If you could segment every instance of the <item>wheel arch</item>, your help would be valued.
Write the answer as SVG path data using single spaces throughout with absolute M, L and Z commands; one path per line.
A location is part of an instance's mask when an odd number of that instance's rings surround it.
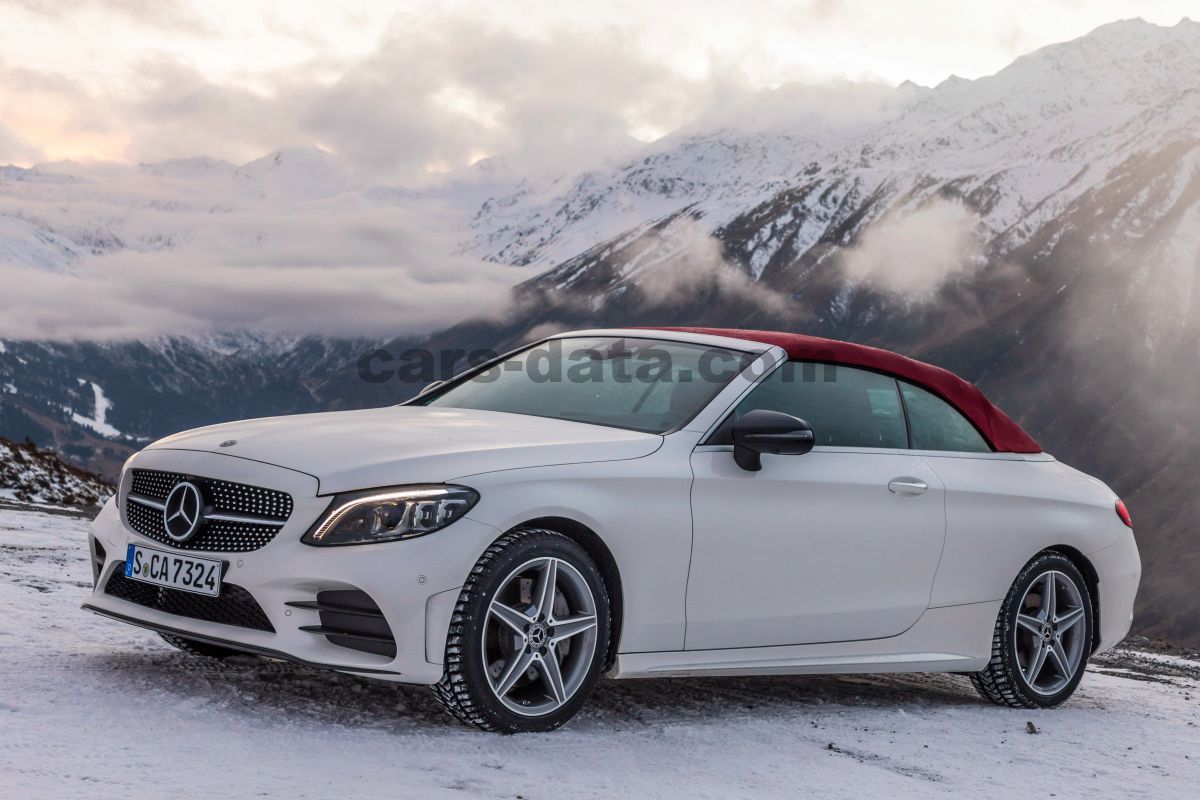
M 1057 553 L 1065 557 L 1073 563 L 1083 576 L 1087 584 L 1092 603 L 1093 617 L 1093 630 L 1089 653 L 1094 653 L 1100 644 L 1101 614 L 1098 573 L 1091 561 L 1079 550 L 1069 545 L 1059 544 L 1046 548 L 1047 551 Z
M 588 526 L 576 520 L 558 516 L 545 516 L 524 521 L 511 529 L 531 527 L 551 530 L 567 537 L 584 549 L 597 565 L 609 596 L 612 626 L 608 653 L 605 658 L 604 670 L 610 669 L 614 663 L 619 644 L 623 620 L 623 591 L 619 569 L 616 560 L 608 546 L 598 534 Z

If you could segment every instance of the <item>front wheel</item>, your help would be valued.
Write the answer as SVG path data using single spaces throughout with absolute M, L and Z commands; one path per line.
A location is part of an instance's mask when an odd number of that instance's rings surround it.
M 984 670 L 971 676 L 974 686 L 983 697 L 998 704 L 1024 708 L 1051 708 L 1065 702 L 1073 693 L 1081 680 L 1091 648 L 1094 621 L 1093 602 L 1088 585 L 1074 563 L 1059 553 L 1045 552 L 1034 558 L 1019 574 L 1002 605 L 994 633 L 991 661 Z
M 444 707 L 459 720 L 484 730 L 511 733 L 553 730 L 568 721 L 581 707 L 598 679 L 608 651 L 611 622 L 609 598 L 601 574 L 590 556 L 571 539 L 550 530 L 527 528 L 506 533 L 484 552 L 471 572 L 461 592 L 453 614 L 446 647 L 444 677 L 433 689 Z

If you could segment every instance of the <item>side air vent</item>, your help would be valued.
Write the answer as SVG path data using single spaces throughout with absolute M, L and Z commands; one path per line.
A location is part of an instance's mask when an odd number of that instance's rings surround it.
M 316 601 L 299 601 L 287 602 L 289 606 L 318 612 L 320 624 L 301 626 L 300 630 L 323 636 L 331 643 L 342 647 L 394 658 L 397 651 L 394 636 L 377 604 L 366 593 L 359 590 L 331 590 L 318 593 Z
M 92 538 L 92 547 L 93 551 L 92 556 L 93 585 L 94 587 L 98 585 L 99 578 L 106 560 L 106 553 L 105 549 L 97 539 Z

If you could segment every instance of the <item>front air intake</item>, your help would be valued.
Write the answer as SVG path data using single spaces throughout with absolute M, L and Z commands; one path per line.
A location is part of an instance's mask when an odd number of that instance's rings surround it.
M 105 593 L 113 597 L 170 614 L 193 619 L 274 633 L 274 628 L 258 603 L 248 591 L 239 586 L 227 583 L 222 583 L 220 596 L 214 597 L 153 585 L 129 579 L 125 576 L 123 565 L 118 565 L 106 583 Z
M 359 590 L 331 590 L 318 593 L 316 601 L 299 601 L 287 602 L 289 606 L 306 609 L 318 612 L 320 625 L 301 626 L 300 630 L 323 636 L 331 643 L 342 647 L 389 657 L 395 657 L 397 650 L 393 633 L 378 606 L 369 595 Z
M 98 584 L 99 578 L 103 569 L 106 559 L 106 551 L 98 539 L 92 538 L 92 545 L 93 549 L 92 560 L 93 582 L 94 589 Z

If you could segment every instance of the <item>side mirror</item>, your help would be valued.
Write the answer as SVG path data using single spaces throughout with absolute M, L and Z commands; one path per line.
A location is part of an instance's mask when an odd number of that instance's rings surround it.
M 781 412 L 759 409 L 748 412 L 734 423 L 731 433 L 734 445 L 734 458 L 739 467 L 748 471 L 760 471 L 762 466 L 760 457 L 762 453 L 797 455 L 808 453 L 815 445 L 815 434 L 808 422 Z

